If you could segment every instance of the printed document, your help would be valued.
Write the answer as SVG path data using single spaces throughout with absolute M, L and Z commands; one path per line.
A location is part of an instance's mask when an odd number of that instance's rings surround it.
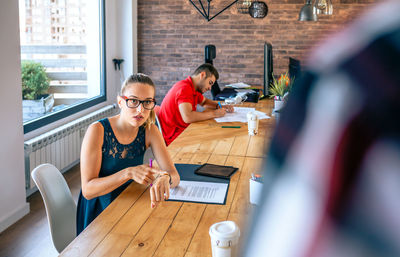
M 259 111 L 256 111 L 255 108 L 241 107 L 234 107 L 234 112 L 232 113 L 226 113 L 225 116 L 219 118 L 215 118 L 216 122 L 240 122 L 247 123 L 247 113 L 249 112 L 253 112 L 257 115 L 259 120 L 264 119 L 269 119 L 270 117 L 264 113 Z
M 181 180 L 178 186 L 170 190 L 170 195 L 169 200 L 188 201 L 193 202 L 210 203 L 214 203 L 223 204 L 227 193 L 228 185 L 227 183 L 200 182 L 198 181 L 183 181 Z

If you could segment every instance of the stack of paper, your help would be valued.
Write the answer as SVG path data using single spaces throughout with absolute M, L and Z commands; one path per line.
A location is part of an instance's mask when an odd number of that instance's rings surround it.
M 266 119 L 270 118 L 269 116 L 262 112 L 258 111 L 255 110 L 255 108 L 241 107 L 234 107 L 234 112 L 232 113 L 225 113 L 227 114 L 223 117 L 217 118 L 214 119 L 218 122 L 240 122 L 247 123 L 247 113 L 250 112 L 255 112 L 257 115 L 259 119 Z
M 246 88 L 250 87 L 250 85 L 240 82 L 238 83 L 237 83 L 226 85 L 226 87 L 239 88 Z

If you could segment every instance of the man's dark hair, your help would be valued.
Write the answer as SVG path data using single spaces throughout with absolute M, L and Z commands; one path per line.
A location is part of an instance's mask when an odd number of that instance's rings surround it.
M 208 63 L 205 63 L 196 68 L 192 75 L 197 75 L 204 71 L 206 72 L 206 77 L 211 77 L 209 76 L 214 75 L 216 80 L 220 79 L 219 78 L 219 74 L 215 67 L 212 65 Z

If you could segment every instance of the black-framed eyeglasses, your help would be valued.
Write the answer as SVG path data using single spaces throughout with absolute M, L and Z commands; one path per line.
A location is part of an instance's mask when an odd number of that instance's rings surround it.
M 126 102 L 126 104 L 128 108 L 137 108 L 141 103 L 143 107 L 143 108 L 149 110 L 155 109 L 154 108 L 156 104 L 156 101 L 153 99 L 140 100 L 135 98 L 129 98 L 125 96 L 121 96 Z

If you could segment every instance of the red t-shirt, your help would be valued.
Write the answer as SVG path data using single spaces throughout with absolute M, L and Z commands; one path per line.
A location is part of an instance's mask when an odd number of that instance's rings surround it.
M 190 76 L 184 80 L 178 82 L 169 90 L 162 103 L 160 109 L 158 117 L 161 125 L 164 139 L 167 146 L 180 134 L 190 125 L 184 122 L 181 116 L 179 109 L 179 105 L 182 103 L 192 103 L 192 110 L 196 112 L 196 106 L 204 100 L 204 96 L 200 92 L 195 91 L 193 83 Z

